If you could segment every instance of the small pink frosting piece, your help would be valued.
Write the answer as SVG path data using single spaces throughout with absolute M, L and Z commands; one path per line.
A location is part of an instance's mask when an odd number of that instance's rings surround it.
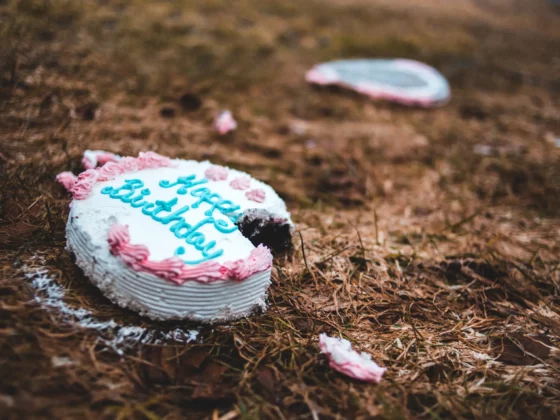
M 266 270 L 272 266 L 272 254 L 263 244 L 252 250 L 248 258 L 221 264 L 216 262 L 208 261 L 196 266 L 185 265 L 179 257 L 173 257 L 160 261 L 149 260 L 149 249 L 143 245 L 134 245 L 130 243 L 130 237 L 127 225 L 113 224 L 109 230 L 107 237 L 111 254 L 120 257 L 122 261 L 136 271 L 147 272 L 180 285 L 189 280 L 205 283 L 223 280 L 243 281 L 252 275 Z
M 379 383 L 387 369 L 379 366 L 372 360 L 370 355 L 364 352 L 359 353 L 352 349 L 352 345 L 348 340 L 330 337 L 323 333 L 319 336 L 319 345 L 321 352 L 326 355 L 329 360 L 329 366 L 339 372 L 356 379 L 369 382 Z
M 218 116 L 215 121 L 214 125 L 216 129 L 220 135 L 224 135 L 231 131 L 237 129 L 237 123 L 233 117 L 231 111 L 222 111 Z
M 215 165 L 213 165 L 206 169 L 205 174 L 206 178 L 213 181 L 217 181 L 226 180 L 228 176 L 228 170 L 225 168 L 221 166 Z
M 149 253 L 148 248 L 142 245 L 130 245 L 130 237 L 127 225 L 115 225 L 110 228 L 108 235 L 108 242 L 110 246 L 110 250 L 113 255 L 117 255 L 127 264 L 136 270 L 140 270 L 143 262 L 147 260 Z
M 94 169 L 89 169 L 79 174 L 75 184 L 72 189 L 73 198 L 79 200 L 87 198 L 93 188 L 99 177 L 99 172 Z
M 56 181 L 63 185 L 64 187 L 67 191 L 71 191 L 73 188 L 78 178 L 73 173 L 66 171 L 67 172 L 63 172 L 59 173 L 56 177 Z
M 266 195 L 265 191 L 257 188 L 246 192 L 245 194 L 248 200 L 254 201 L 259 203 L 263 203 L 265 201 Z
M 251 182 L 249 177 L 239 177 L 237 178 L 236 178 L 230 182 L 230 186 L 234 189 L 239 190 L 244 190 L 248 188 L 249 188 Z

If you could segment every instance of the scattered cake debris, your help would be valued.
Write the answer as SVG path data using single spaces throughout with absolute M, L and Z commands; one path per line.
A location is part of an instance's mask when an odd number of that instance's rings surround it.
M 319 338 L 319 345 L 321 352 L 326 355 L 329 360 L 329 366 L 335 370 L 341 373 L 356 379 L 369 382 L 379 383 L 387 369 L 379 366 L 371 359 L 371 355 L 363 352 L 359 353 L 352 349 L 352 345 L 348 340 L 332 337 L 322 333 Z
M 237 122 L 233 117 L 230 111 L 227 110 L 220 113 L 217 117 L 214 124 L 215 128 L 220 135 L 224 135 L 228 133 L 237 129 Z

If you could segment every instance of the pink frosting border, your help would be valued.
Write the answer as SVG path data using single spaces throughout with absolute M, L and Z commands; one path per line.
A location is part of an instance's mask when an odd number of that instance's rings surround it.
M 111 254 L 117 256 L 126 264 L 136 271 L 149 273 L 165 279 L 179 285 L 187 281 L 196 281 L 202 283 L 209 283 L 226 280 L 243 281 L 255 274 L 269 269 L 272 265 L 272 256 L 270 250 L 262 244 L 253 249 L 248 258 L 222 263 L 208 261 L 195 266 L 186 265 L 179 257 L 173 257 L 158 261 L 149 260 L 150 253 L 147 247 L 143 245 L 135 245 L 130 243 L 130 235 L 127 225 L 113 224 L 109 230 L 107 237 Z
M 69 172 L 64 172 L 57 175 L 57 181 L 61 183 L 67 190 L 71 192 L 74 200 L 82 200 L 87 198 L 90 194 L 97 182 L 107 181 L 111 180 L 124 173 L 137 171 L 145 169 L 150 169 L 166 167 L 174 165 L 171 159 L 153 152 L 140 152 L 138 158 L 130 157 L 125 157 L 120 159 L 116 162 L 111 160 L 98 168 L 91 168 L 84 171 L 75 179 L 71 178 Z

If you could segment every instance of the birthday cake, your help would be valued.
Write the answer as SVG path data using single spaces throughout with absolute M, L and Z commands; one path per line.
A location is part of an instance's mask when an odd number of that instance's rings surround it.
M 209 323 L 225 321 L 247 316 L 259 307 L 264 308 L 272 270 L 272 249 L 281 252 L 290 249 L 293 225 L 284 203 L 271 187 L 239 171 L 205 162 L 170 159 L 152 152 L 140 153 L 139 157 L 123 157 L 99 151 L 87 151 L 83 162 L 89 168 L 77 177 L 66 171 L 56 177 L 73 195 L 66 231 L 68 249 L 75 255 L 76 263 L 91 281 L 113 302 L 153 319 L 188 319 Z

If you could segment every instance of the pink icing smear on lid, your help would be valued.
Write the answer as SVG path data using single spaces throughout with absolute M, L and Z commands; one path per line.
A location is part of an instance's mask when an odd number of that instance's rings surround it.
M 449 84 L 445 77 L 434 68 L 424 63 L 406 59 L 351 59 L 347 60 L 338 60 L 317 64 L 306 73 L 305 77 L 308 82 L 319 85 L 336 85 L 359 92 L 375 100 L 382 99 L 410 106 L 418 106 L 426 108 L 440 106 L 448 102 L 451 96 Z
M 261 244 L 256 248 L 252 250 L 248 258 L 229 262 L 221 263 L 207 261 L 196 266 L 190 266 L 186 264 L 178 257 L 173 257 L 158 261 L 149 260 L 150 253 L 147 247 L 143 245 L 134 245 L 130 243 L 130 237 L 128 226 L 115 224 L 110 227 L 107 237 L 111 253 L 119 258 L 126 264 L 136 271 L 149 273 L 165 279 L 180 286 L 187 281 L 196 281 L 202 283 L 209 283 L 227 280 L 242 281 L 257 273 L 267 270 L 272 266 L 272 256 L 268 248 Z

